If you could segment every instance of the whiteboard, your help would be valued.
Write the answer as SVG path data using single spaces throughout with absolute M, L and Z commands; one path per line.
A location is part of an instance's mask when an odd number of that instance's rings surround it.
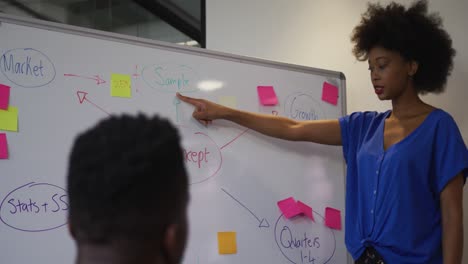
M 132 113 L 158 114 L 171 120 L 180 130 L 188 171 L 190 176 L 189 239 L 183 264 L 209 263 L 345 263 L 350 261 L 344 243 L 344 230 L 334 230 L 324 225 L 325 207 L 340 209 L 342 224 L 345 216 L 345 165 L 341 148 L 301 142 L 291 142 L 267 137 L 227 121 L 217 121 L 209 127 L 202 126 L 191 117 L 192 107 L 175 99 L 175 92 L 218 102 L 228 100 L 237 108 L 250 111 L 279 115 L 301 120 L 320 119 L 335 119 L 345 114 L 345 79 L 342 73 L 250 58 L 80 28 L 5 15 L 0 15 L 0 38 L 0 83 L 11 87 L 10 105 L 18 107 L 18 132 L 6 131 L 10 159 L 0 161 L 0 263 L 72 263 L 77 249 L 67 230 L 67 210 L 66 175 L 68 154 L 75 135 L 111 114 Z M 285 218 L 277 207 L 276 202 L 289 197 L 302 201 L 313 208 L 315 222 L 305 217 Z M 131 98 L 110 97 L 110 81 L 114 73 L 131 76 Z M 237 254 L 218 255 L 217 232 L 236 231 Z M 258 101 L 257 90 L 258 85 L 272 85 L 280 102 L 275 106 L 262 106 Z M 338 105 L 322 101 L 322 88 L 324 81 L 339 87 Z

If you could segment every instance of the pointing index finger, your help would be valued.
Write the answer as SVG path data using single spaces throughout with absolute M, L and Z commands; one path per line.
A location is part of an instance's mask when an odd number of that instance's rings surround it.
M 203 104 L 199 100 L 199 99 L 188 97 L 181 94 L 177 92 L 176 95 L 181 101 L 188 103 L 194 106 L 198 109 L 200 109 L 204 108 Z
M 194 98 L 189 98 L 191 97 L 184 96 L 178 92 L 177 91 L 176 95 L 178 98 L 184 102 L 194 105 L 195 105 L 196 101 Z

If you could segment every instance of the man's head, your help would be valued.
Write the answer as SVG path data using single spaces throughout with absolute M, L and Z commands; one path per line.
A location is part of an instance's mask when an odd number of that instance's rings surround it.
M 125 115 L 118 117 L 112 117 L 100 122 L 94 127 L 79 135 L 76 139 L 70 155 L 67 188 L 70 206 L 69 214 L 70 230 L 78 245 L 97 246 L 109 246 L 121 244 L 135 245 L 134 250 L 149 248 L 162 259 L 169 263 L 178 263 L 182 257 L 186 240 L 187 226 L 188 180 L 183 158 L 178 131 L 167 120 L 156 117 L 148 118 L 143 115 L 133 117 Z

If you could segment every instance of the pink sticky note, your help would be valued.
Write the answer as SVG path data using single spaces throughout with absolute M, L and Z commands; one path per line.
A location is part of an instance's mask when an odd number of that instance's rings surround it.
M 6 134 L 4 133 L 0 133 L 0 159 L 8 159 L 8 154 L 7 141 Z
M 10 87 L 2 84 L 0 84 L 0 109 L 6 110 L 8 109 L 10 93 Z
M 325 225 L 333 229 L 341 230 L 341 214 L 340 210 L 334 209 L 335 208 L 326 207 L 325 216 Z
M 298 200 L 297 203 L 297 205 L 303 214 L 308 217 L 313 221 L 315 222 L 313 215 L 313 211 L 312 208 Z
M 275 93 L 273 86 L 257 86 L 257 90 L 259 98 L 261 104 L 269 106 L 273 106 L 278 104 L 278 100 Z
M 297 205 L 295 200 L 291 197 L 288 198 L 277 202 L 277 204 L 279 208 L 286 218 L 288 218 L 288 219 L 297 215 L 301 214 L 301 211 Z
M 336 105 L 337 105 L 338 99 L 338 88 L 330 83 L 325 82 L 323 83 L 322 96 L 322 100 L 331 104 Z

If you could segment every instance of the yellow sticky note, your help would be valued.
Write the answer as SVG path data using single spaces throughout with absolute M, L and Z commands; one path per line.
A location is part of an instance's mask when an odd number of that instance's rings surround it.
M 218 232 L 218 248 L 219 254 L 235 254 L 237 253 L 236 232 Z
M 237 98 L 234 96 L 220 96 L 218 101 L 219 103 L 219 104 L 232 108 L 237 108 Z
M 9 106 L 7 110 L 1 110 L 0 108 L 0 130 L 14 131 L 18 131 L 18 108 L 13 106 Z
M 116 97 L 132 98 L 131 97 L 131 77 L 130 75 L 120 74 L 111 74 L 111 96 Z

